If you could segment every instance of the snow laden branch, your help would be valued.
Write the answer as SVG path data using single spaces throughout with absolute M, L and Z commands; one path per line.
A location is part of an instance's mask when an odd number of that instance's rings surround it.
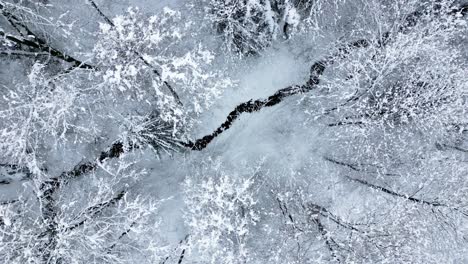
M 396 192 L 387 188 L 382 187 L 361 179 L 354 178 L 350 176 L 346 176 L 346 179 L 350 180 L 350 181 L 358 183 L 372 189 L 377 190 L 395 197 L 402 198 L 415 203 L 427 205 L 435 207 L 440 207 L 438 206 L 447 207 L 449 206 L 439 202 L 429 201 L 412 197 L 411 195 L 403 194 Z M 344 166 L 354 171 L 359 172 L 365 172 L 359 168 L 358 165 L 350 164 L 342 161 L 338 161 L 332 158 L 328 157 L 324 157 L 324 159 L 332 163 L 337 165 Z
M 9 55 L 25 55 L 23 56 L 30 55 L 34 56 L 45 55 L 50 55 L 54 57 L 73 64 L 73 67 L 88 69 L 94 69 L 94 67 L 86 63 L 80 61 L 70 56 L 65 54 L 58 50 L 47 45 L 47 44 L 36 37 L 32 39 L 8 34 L 0 30 L 0 36 L 7 40 L 11 41 L 17 44 L 23 45 L 32 49 L 33 50 L 29 52 L 7 51 L 2 51 L 2 54 Z
M 66 231 L 70 231 L 83 225 L 86 221 L 91 220 L 97 215 L 101 213 L 107 208 L 114 205 L 124 198 L 127 192 L 125 191 L 120 191 L 116 196 L 109 200 L 90 207 L 84 210 L 84 212 L 80 214 L 77 218 L 83 218 L 83 219 L 74 224 L 69 225 L 66 230 Z M 130 227 L 131 227 L 135 224 L 133 223 L 132 223 Z M 121 237 L 120 235 L 118 239 L 122 238 Z M 129 232 L 128 230 L 127 233 Z
M 426 205 L 434 208 L 439 207 L 443 207 L 465 216 L 468 216 L 468 212 L 464 209 L 465 205 L 453 205 L 445 203 L 438 201 L 440 199 L 430 200 L 419 198 L 414 197 L 416 193 L 420 192 L 424 188 L 422 187 L 418 188 L 418 190 L 412 192 L 412 195 L 395 191 L 389 188 L 386 188 L 370 182 L 366 180 L 361 179 L 347 175 L 343 176 L 348 180 L 359 184 L 366 187 L 386 194 L 398 198 L 400 198 L 413 203 L 422 205 Z M 337 165 L 345 167 L 353 171 L 361 173 L 369 173 L 369 171 L 357 164 L 353 164 L 341 161 L 328 157 L 324 157 L 325 160 Z M 387 175 L 393 176 L 396 174 L 388 173 L 384 173 Z
M 152 69 L 152 71 L 158 78 L 162 78 L 161 74 L 156 67 L 153 66 L 148 60 L 144 58 L 142 54 L 135 50 L 133 50 L 134 55 L 139 59 L 147 66 Z M 105 15 L 96 4 L 93 0 L 87 0 L 90 4 L 99 14 L 106 22 L 109 25 L 115 29 L 115 25 L 110 18 Z M 179 97 L 179 96 L 174 89 L 166 80 L 162 80 L 164 86 L 169 90 L 177 104 L 182 105 L 183 105 Z
M 327 209 L 319 205 L 310 202 L 305 205 L 303 204 L 302 206 L 307 216 L 307 221 L 315 225 L 326 246 L 330 253 L 331 258 L 338 263 L 342 262 L 338 256 L 336 251 L 340 249 L 340 247 L 327 230 L 327 228 L 322 222 L 322 218 L 335 222 L 338 226 L 343 227 L 352 231 L 361 232 L 361 231 L 355 228 L 352 224 L 346 223 L 337 217 Z M 288 219 L 292 225 L 294 230 L 299 233 L 305 233 L 307 228 L 303 226 L 303 223 L 295 222 L 291 212 L 288 211 L 287 203 L 278 196 L 277 198 L 278 204 L 281 211 L 282 215 Z
M 17 36 L 9 34 L 0 29 L 0 36 L 7 40 L 25 47 L 29 48 L 31 50 L 25 51 L 28 53 L 22 53 L 15 51 L 1 51 L 5 54 L 18 55 L 31 55 L 35 56 L 47 54 L 58 59 L 71 63 L 74 67 L 86 69 L 93 69 L 96 68 L 71 56 L 66 54 L 51 46 L 43 39 L 34 33 L 26 24 L 22 23 L 20 19 L 9 11 L 7 5 L 2 1 L 0 1 L 0 8 L 1 14 L 5 17 L 12 27 L 16 29 L 21 36 Z
M 201 1 L 194 1 L 192 4 L 194 9 L 201 3 L 205 7 L 202 11 L 204 18 L 204 22 L 212 27 L 217 35 L 221 37 L 223 41 L 223 49 L 229 52 L 234 52 L 240 57 L 244 56 L 257 55 L 272 44 L 274 41 L 288 39 L 300 22 L 299 7 L 302 1 L 280 0 L 252 0 L 248 1 L 205 0 Z

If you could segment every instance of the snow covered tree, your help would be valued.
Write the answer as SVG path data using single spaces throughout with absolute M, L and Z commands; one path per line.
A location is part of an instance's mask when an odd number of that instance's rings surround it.
M 29 185 L 25 193 L 29 195 L 1 206 L 2 221 L 0 225 L 0 258 L 7 263 L 127 263 L 139 258 L 154 261 L 161 260 L 166 252 L 162 241 L 158 239 L 158 220 L 157 215 L 158 203 L 139 196 L 132 196 L 130 192 L 141 176 L 141 172 L 130 169 L 132 165 L 122 161 L 116 165 L 102 165 L 100 172 L 90 176 L 83 182 L 68 182 L 66 186 L 61 186 L 53 198 L 44 194 L 43 185 L 40 181 L 35 179 Z
M 468 261 L 467 98 L 468 91 L 467 2 L 455 0 L 336 0 L 262 0 L 144 1 L 0 0 L 0 263 L 392 263 L 464 263 Z
M 26 172 L 27 178 L 11 177 L 7 180 L 28 181 L 22 196 L 2 209 L 2 262 L 19 263 L 43 263 L 128 262 L 135 258 L 135 251 L 148 262 L 158 261 L 164 257 L 157 235 L 155 212 L 157 208 L 151 200 L 134 195 L 140 172 L 134 168 L 134 161 L 123 159 L 124 154 L 133 150 L 150 148 L 158 154 L 173 151 L 181 147 L 186 133 L 196 122 L 196 118 L 212 101 L 229 81 L 213 71 L 207 71 L 206 66 L 212 61 L 212 55 L 199 44 L 188 46 L 183 40 L 189 32 L 190 23 L 182 20 L 179 12 L 164 8 L 159 14 L 143 19 L 144 15 L 135 9 L 109 20 L 94 2 L 90 0 L 90 10 L 102 14 L 104 21 L 95 35 L 99 39 L 85 55 L 86 63 L 52 47 L 54 36 L 46 35 L 36 24 L 55 29 L 59 23 L 40 24 L 44 17 L 39 12 L 54 12 L 51 6 L 31 3 L 13 3 L 1 1 L 0 6 L 5 21 L 5 31 L 2 25 L 2 53 L 10 60 L 4 62 L 11 68 L 15 63 L 29 65 L 24 79 L 16 79 L 3 83 L 0 114 L 1 166 L 10 174 Z M 65 152 L 71 158 L 57 167 L 53 165 Z M 95 158 L 71 154 L 81 148 L 89 148 L 85 154 Z M 109 159 L 118 157 L 120 161 L 115 164 Z M 175 91 L 174 85 L 181 87 L 180 91 Z
M 284 38 L 288 38 L 290 34 L 298 24 L 300 18 L 293 3 L 288 0 L 283 1 L 281 0 L 244 0 L 240 1 L 226 0 L 209 0 L 204 2 L 202 13 L 206 22 L 212 24 L 216 32 L 223 39 L 224 49 L 243 55 L 248 55 L 255 54 L 270 46 L 273 41 L 280 37 Z

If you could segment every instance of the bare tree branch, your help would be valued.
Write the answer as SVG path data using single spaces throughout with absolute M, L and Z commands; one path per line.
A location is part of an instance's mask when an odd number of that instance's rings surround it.
M 83 211 L 85 212 L 80 213 L 78 217 L 79 218 L 83 218 L 84 216 L 84 219 L 76 223 L 71 225 L 66 228 L 66 231 L 72 231 L 72 230 L 81 226 L 87 221 L 95 216 L 99 214 L 105 209 L 115 204 L 121 200 L 122 200 L 126 193 L 125 189 L 124 191 L 119 192 L 116 196 L 109 200 L 98 204 L 88 208 Z
M 372 184 L 366 181 L 359 179 L 352 178 L 348 176 L 346 176 L 346 178 L 352 181 L 359 183 L 368 187 L 375 190 L 378 190 L 387 194 L 405 199 L 415 203 L 429 205 L 435 207 L 443 206 L 444 207 L 448 207 L 447 205 L 437 202 L 428 201 L 412 197 L 408 195 L 401 194 L 386 188 Z
M 128 229 L 127 229 L 119 235 L 120 236 L 116 239 L 116 243 L 115 241 L 107 250 L 109 253 L 117 244 L 117 240 L 118 241 L 124 237 L 130 232 L 132 228 L 137 222 L 135 221 L 133 222 L 132 222 Z
M 359 183 L 368 187 L 375 190 L 378 190 L 385 193 L 396 197 L 403 198 L 412 202 L 418 203 L 420 204 L 424 204 L 436 207 L 442 206 L 445 207 L 449 207 L 446 205 L 438 202 L 428 201 L 421 199 L 415 198 L 409 195 L 404 195 L 383 187 L 375 185 L 364 180 L 353 178 L 349 176 L 345 176 L 348 180 Z M 361 172 L 363 171 L 355 165 L 340 161 L 335 160 L 329 157 L 325 157 L 324 159 L 335 164 L 342 166 L 344 166 L 354 171 Z

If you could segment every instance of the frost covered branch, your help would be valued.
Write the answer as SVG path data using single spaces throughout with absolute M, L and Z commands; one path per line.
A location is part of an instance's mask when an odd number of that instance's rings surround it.
M 142 54 L 141 54 L 137 51 L 133 50 L 133 52 L 137 58 L 138 58 L 146 65 L 152 69 L 152 71 L 158 78 L 162 78 L 161 74 L 160 73 L 148 60 L 144 58 Z M 106 22 L 108 24 L 112 27 L 116 27 L 115 26 L 111 19 L 108 18 L 99 8 L 93 0 L 88 0 L 88 1 L 91 5 L 99 14 Z M 174 89 L 166 80 L 162 80 L 163 84 L 170 92 L 176 101 L 179 105 L 183 105 L 178 95 Z
M 64 53 L 50 46 L 46 41 L 39 37 L 30 30 L 25 24 L 21 23 L 20 19 L 14 15 L 9 12 L 4 4 L 0 1 L 0 10 L 2 14 L 12 25 L 23 36 L 16 36 L 8 34 L 1 30 L 0 31 L 0 36 L 8 40 L 18 44 L 23 45 L 32 49 L 32 54 L 35 54 L 35 56 L 45 53 L 49 55 L 59 59 L 73 64 L 73 67 L 88 69 L 94 69 L 94 67 L 90 65 Z M 6 53 L 10 53 L 7 50 Z
M 447 205 L 439 202 L 429 201 L 423 199 L 419 199 L 407 194 L 402 194 L 386 188 L 373 184 L 361 179 L 354 178 L 350 176 L 344 176 L 349 180 L 360 184 L 372 189 L 377 190 L 392 196 L 401 198 L 418 204 L 422 204 L 431 206 L 436 207 L 446 207 L 451 208 Z M 337 165 L 344 166 L 351 169 L 351 170 L 359 172 L 364 172 L 355 165 L 333 159 L 329 157 L 325 157 L 324 159 Z

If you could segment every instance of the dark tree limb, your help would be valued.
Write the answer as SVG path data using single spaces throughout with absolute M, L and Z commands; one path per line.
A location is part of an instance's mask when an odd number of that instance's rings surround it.
M 46 56 L 50 56 L 50 54 L 46 52 L 32 52 L 13 50 L 7 50 L 5 51 L 0 51 L 0 55 L 13 56 L 33 57 Z
M 207 147 L 210 142 L 215 138 L 226 130 L 230 128 L 235 120 L 237 120 L 242 113 L 251 113 L 259 111 L 265 107 L 271 107 L 276 105 L 283 101 L 286 98 L 298 94 L 305 93 L 315 88 L 320 84 L 320 78 L 323 74 L 327 66 L 333 64 L 335 57 L 342 57 L 349 53 L 349 48 L 357 48 L 369 46 L 368 40 L 358 40 L 342 47 L 338 51 L 337 55 L 328 57 L 322 60 L 315 62 L 311 67 L 309 79 L 305 85 L 294 85 L 278 90 L 277 92 L 265 99 L 251 100 L 240 104 L 232 111 L 228 115 L 225 122 L 223 123 L 212 133 L 194 141 L 182 143 L 184 146 L 193 150 L 202 150 Z
M 13 204 L 18 202 L 20 201 L 16 199 L 14 200 L 10 200 L 2 201 L 0 202 L 0 206 L 8 205 Z
M 117 141 L 106 151 L 100 153 L 99 156 L 95 161 L 83 163 L 76 166 L 70 171 L 62 173 L 59 177 L 61 179 L 66 180 L 79 177 L 80 176 L 95 170 L 99 165 L 101 163 L 108 159 L 117 158 L 121 156 L 125 151 L 123 143 L 119 141 Z
M 104 14 L 93 0 L 88 0 L 88 4 L 89 2 L 90 4 L 99 14 L 106 22 L 107 23 L 113 27 L 115 27 L 115 26 L 111 19 L 110 19 Z
M 341 261 L 337 253 L 337 249 L 341 248 L 329 234 L 326 228 L 322 222 L 322 218 L 330 220 L 337 225 L 353 232 L 365 233 L 364 232 L 354 227 L 354 225 L 342 220 L 324 207 L 310 202 L 305 204 L 303 203 L 301 204 L 307 216 L 308 221 L 312 222 L 317 228 L 328 249 L 333 260 L 340 263 Z M 304 228 L 298 226 L 292 215 L 288 210 L 287 203 L 283 201 L 278 197 L 275 197 L 276 200 L 279 206 L 281 213 L 293 226 L 297 230 L 301 232 L 305 232 Z
M 311 203 L 309 203 L 306 208 L 307 211 L 311 222 L 315 224 L 321 236 L 324 240 L 327 247 L 333 260 L 339 263 L 341 263 L 341 261 L 336 252 L 335 247 L 339 247 L 337 243 L 333 240 L 333 238 L 329 236 L 328 232 L 324 225 L 322 223 L 320 217 L 321 216 L 323 212 L 327 212 L 327 210 L 321 206 Z
M 42 217 L 45 225 L 45 229 L 39 236 L 39 238 L 43 238 L 43 242 L 41 246 L 41 250 L 43 251 L 43 259 L 44 263 L 49 263 L 53 258 L 52 251 L 56 248 L 58 241 L 57 242 L 58 226 L 58 219 L 57 221 L 58 210 L 55 199 L 54 194 L 59 189 L 60 185 L 60 181 L 56 178 L 52 178 L 47 180 L 41 184 L 40 188 L 39 201 L 40 199 Z
M 283 202 L 277 197 L 276 199 L 278 203 L 278 205 L 280 209 L 283 216 L 288 218 L 290 222 L 294 225 L 295 225 L 294 219 L 293 219 L 292 215 L 288 211 L 287 205 Z
M 316 223 L 318 229 L 322 237 L 325 241 L 325 243 L 327 247 L 330 252 L 332 259 L 339 263 L 341 263 L 340 259 L 336 253 L 334 246 L 337 246 L 336 242 L 330 237 L 329 238 L 328 232 L 323 225 L 320 220 L 320 219 L 316 218 L 318 219 L 311 220 Z
M 133 227 L 137 222 L 135 221 L 133 222 L 132 222 L 128 229 L 127 229 L 119 235 L 120 236 L 116 239 L 116 243 L 115 241 L 107 250 L 107 252 L 109 252 L 113 249 L 114 249 L 117 244 L 117 240 L 118 241 L 120 240 L 128 234 L 129 234 L 129 233 Z
M 14 28 L 19 32 L 21 36 L 14 36 L 6 33 L 0 30 L 0 37 L 3 37 L 8 40 L 20 45 L 26 46 L 32 49 L 37 53 L 41 52 L 45 52 L 58 59 L 71 63 L 76 68 L 91 69 L 95 69 L 95 67 L 83 62 L 56 49 L 47 44 L 47 42 L 35 34 L 18 18 L 9 12 L 4 5 L 0 2 L 0 9 L 1 13 Z
M 389 189 L 379 186 L 373 184 L 363 180 L 354 178 L 347 176 L 345 177 L 351 181 L 359 183 L 368 187 L 372 189 L 377 190 L 396 197 L 402 198 L 415 203 L 429 205 L 429 206 L 438 207 L 442 206 L 444 207 L 448 207 L 447 205 L 437 202 L 432 201 L 428 201 L 421 199 L 415 198 L 411 196 L 398 193 Z
M 50 261 L 51 253 L 57 244 L 58 223 L 57 218 L 58 210 L 56 203 L 55 195 L 62 185 L 64 181 L 80 176 L 96 169 L 100 163 L 109 158 L 117 158 L 124 153 L 123 143 L 118 142 L 113 144 L 109 150 L 102 153 L 100 155 L 96 162 L 89 162 L 75 166 L 73 170 L 65 172 L 58 176 L 46 180 L 40 185 L 39 190 L 40 191 L 39 198 L 41 205 L 41 211 L 43 220 L 45 224 L 45 231 L 38 236 L 46 239 L 42 247 L 44 248 L 44 262 Z M 99 209 L 114 203 L 123 198 L 124 193 L 120 193 L 117 197 L 111 200 L 106 203 L 100 204 L 100 206 L 90 209 L 100 211 Z M 84 222 L 78 224 L 78 226 L 83 224 Z
M 93 162 L 87 162 L 80 164 L 76 165 L 72 170 L 65 172 L 56 177 L 51 178 L 47 180 L 41 185 L 40 189 L 44 195 L 50 193 L 54 193 L 60 186 L 62 182 L 71 179 L 76 178 L 90 172 L 94 171 L 99 165 L 101 163 L 108 159 L 120 157 L 125 151 L 123 143 L 117 140 L 108 150 L 101 153 L 97 159 Z
M 51 47 L 29 39 L 8 34 L 0 30 L 0 37 L 3 37 L 8 40 L 16 43 L 22 45 L 26 46 L 35 50 L 31 54 L 43 55 L 44 52 L 49 54 L 49 55 L 67 62 L 72 63 L 75 68 L 91 69 L 95 69 L 95 67 L 80 61 L 70 56 L 63 53 L 58 50 Z M 15 55 L 23 55 L 25 54 L 16 53 Z
M 468 149 L 458 146 L 454 145 L 442 144 L 438 143 L 437 142 L 436 147 L 440 149 L 447 148 L 459 151 L 459 152 L 468 153 Z
M 178 260 L 178 264 L 181 264 L 183 261 L 185 254 L 186 249 L 184 249 L 186 248 L 182 249 L 181 254 Z
M 354 171 L 362 172 L 360 171 L 362 171 L 357 165 L 351 164 L 344 162 L 333 159 L 329 157 L 324 157 L 325 160 L 338 165 L 344 166 Z
M 203 137 L 193 142 L 181 142 L 182 145 L 192 150 L 202 150 L 207 147 L 210 142 L 215 138 L 226 130 L 231 127 L 235 120 L 237 120 L 242 113 L 251 113 L 256 112 L 260 110 L 265 107 L 270 107 L 279 104 L 284 98 L 307 91 L 311 88 L 305 85 L 301 86 L 296 85 L 285 88 L 278 91 L 273 95 L 265 99 L 259 99 L 254 101 L 250 100 L 237 106 L 234 110 L 229 113 L 225 121 L 215 131 L 210 134 Z
M 172 254 L 176 251 L 181 247 L 183 243 L 187 242 L 190 236 L 188 233 L 184 238 L 180 240 L 177 246 L 177 247 L 174 248 L 171 254 Z M 178 264 L 182 263 L 183 258 L 184 260 L 185 252 L 185 248 L 183 248 L 179 257 L 178 262 L 179 260 Z M 170 255 L 165 258 L 164 259 L 160 264 L 165 264 L 171 257 L 171 255 Z
M 412 196 L 399 193 L 396 192 L 386 188 L 368 182 L 364 180 L 353 178 L 349 176 L 344 176 L 349 180 L 364 185 L 372 189 L 377 190 L 390 195 L 397 197 L 402 198 L 415 203 L 429 205 L 435 207 L 448 207 L 447 205 L 437 202 L 433 201 L 429 201 L 412 197 Z M 354 171 L 361 172 L 363 172 L 358 166 L 344 162 L 335 160 L 331 158 L 327 157 L 324 158 L 324 159 L 335 164 L 346 167 Z
M 20 166 L 13 164 L 0 164 L 0 169 L 2 169 L 0 172 L 1 179 L 0 180 L 0 185 L 7 185 L 13 183 L 11 182 L 20 181 L 24 181 L 29 180 L 32 178 L 32 174 L 28 168 Z M 22 175 L 20 176 L 22 177 L 18 177 L 18 174 Z

